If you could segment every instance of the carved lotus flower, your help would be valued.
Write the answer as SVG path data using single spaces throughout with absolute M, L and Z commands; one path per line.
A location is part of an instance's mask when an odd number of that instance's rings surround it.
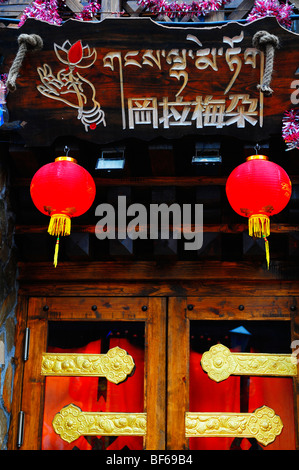
M 97 57 L 96 49 L 90 49 L 89 45 L 83 46 L 80 40 L 71 45 L 70 40 L 66 40 L 61 47 L 55 43 L 54 46 L 55 54 L 61 62 L 71 67 L 87 68 L 94 64 Z

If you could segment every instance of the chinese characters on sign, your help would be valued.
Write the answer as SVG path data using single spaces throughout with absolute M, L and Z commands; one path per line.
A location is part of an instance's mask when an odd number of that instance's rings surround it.
M 153 129 L 167 129 L 180 126 L 192 126 L 196 129 L 211 127 L 218 129 L 234 125 L 238 128 L 249 126 L 263 126 L 263 96 L 255 88 L 254 96 L 246 91 L 246 84 L 240 89 L 240 83 L 235 91 L 234 87 L 242 72 L 248 74 L 249 69 L 256 69 L 256 82 L 262 82 L 264 55 L 253 47 L 241 48 L 245 32 L 232 37 L 224 36 L 219 47 L 207 47 L 194 35 L 186 33 L 186 49 L 170 49 L 120 50 L 105 52 L 82 44 L 81 40 L 72 44 L 67 40 L 60 46 L 54 43 L 54 50 L 57 58 L 63 67 L 56 75 L 49 64 L 45 64 L 37 69 L 41 83 L 37 87 L 38 91 L 48 98 L 60 101 L 77 110 L 77 116 L 87 133 L 90 129 L 108 127 L 110 123 L 105 108 L 105 93 L 88 75 L 88 68 L 96 67 L 99 75 L 105 74 L 118 82 L 117 98 L 122 129 L 132 130 L 142 126 L 147 126 Z M 226 83 L 223 83 L 223 63 L 226 68 Z M 133 92 L 132 75 L 135 82 L 140 81 Z M 203 81 L 208 82 L 201 88 Z

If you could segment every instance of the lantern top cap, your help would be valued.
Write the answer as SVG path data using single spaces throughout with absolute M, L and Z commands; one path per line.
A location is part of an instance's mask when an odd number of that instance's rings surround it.
M 268 157 L 264 155 L 253 155 L 248 157 L 247 156 L 246 161 L 257 160 L 268 160 Z
M 67 161 L 75 163 L 77 163 L 77 160 L 71 157 L 65 156 L 62 156 L 55 158 L 55 162 L 63 161 Z

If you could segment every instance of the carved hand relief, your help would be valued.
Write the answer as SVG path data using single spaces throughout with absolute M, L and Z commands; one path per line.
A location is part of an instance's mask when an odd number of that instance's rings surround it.
M 217 382 L 227 379 L 231 375 L 256 375 L 279 376 L 297 376 L 297 361 L 295 356 L 284 354 L 272 354 L 250 353 L 232 353 L 228 348 L 221 344 L 217 344 L 212 347 L 202 355 L 201 366 L 211 379 Z
M 118 347 L 110 349 L 106 354 L 75 354 L 61 353 L 57 354 L 49 353 L 44 353 L 42 359 L 41 374 L 48 376 L 97 376 L 106 377 L 108 381 L 118 384 L 124 381 L 127 377 L 133 373 L 135 366 L 132 356 L 128 355 L 126 351 Z
M 186 425 L 186 437 L 233 437 L 254 438 L 260 443 L 265 446 L 274 441 L 276 437 L 280 434 L 283 428 L 283 424 L 280 417 L 270 408 L 264 406 L 255 410 L 254 413 L 202 413 L 190 412 L 186 413 L 185 421 Z
M 78 71 L 81 69 L 86 69 L 91 67 L 95 62 L 97 58 L 97 53 L 95 49 L 90 50 L 88 45 L 83 47 L 81 41 L 77 41 L 72 46 L 68 40 L 61 46 L 54 44 L 54 48 L 56 56 L 61 63 L 65 66 L 54 76 L 52 69 L 47 63 L 37 69 L 42 84 L 37 86 L 39 92 L 48 98 L 64 102 L 66 105 L 77 109 L 77 118 L 81 121 L 87 132 L 89 128 L 93 129 L 100 124 L 106 125 L 105 120 L 105 114 L 101 109 L 100 103 L 96 99 L 96 90 L 93 84 Z
M 68 39 L 61 46 L 54 43 L 55 56 L 64 67 L 55 74 L 48 63 L 37 68 L 41 84 L 37 86 L 38 91 L 49 99 L 61 101 L 70 107 L 77 109 L 77 117 L 83 124 L 86 132 L 96 129 L 99 125 L 106 126 L 106 118 L 96 95 L 100 94 L 104 101 L 107 90 L 103 90 L 98 82 L 95 86 L 88 78 L 88 73 L 83 74 L 81 70 L 96 66 L 99 75 L 106 73 L 108 68 L 112 72 L 110 78 L 118 77 L 119 85 L 119 104 L 122 129 L 135 129 L 141 125 L 149 126 L 153 129 L 169 129 L 174 126 L 194 126 L 199 129 L 206 127 L 215 127 L 219 129 L 228 126 L 234 125 L 243 129 L 246 125 L 263 127 L 263 98 L 261 93 L 255 98 L 244 92 L 232 92 L 233 87 L 243 68 L 257 69 L 257 56 L 261 56 L 260 62 L 263 63 L 263 54 L 251 47 L 242 49 L 241 44 L 244 38 L 244 33 L 242 30 L 239 35 L 232 37 L 223 36 L 221 47 L 207 47 L 194 35 L 186 34 L 186 48 L 156 49 L 113 51 L 106 53 L 103 57 L 99 57 L 96 49 L 83 45 L 81 39 L 72 44 Z M 192 99 L 184 99 L 184 95 L 191 82 L 203 76 L 206 70 L 220 75 L 224 61 L 229 78 L 222 91 L 210 89 L 207 95 L 194 95 Z M 146 94 L 146 81 L 150 74 L 161 73 L 161 81 L 166 74 L 172 81 L 167 96 L 158 96 L 165 83 L 157 84 L 156 94 L 151 83 L 154 94 Z M 145 81 L 139 94 L 127 96 L 126 87 L 132 85 L 126 81 L 126 71 L 138 70 L 137 82 L 140 76 Z M 263 79 L 263 68 L 256 75 L 257 82 Z M 197 47 L 190 47 L 192 43 Z

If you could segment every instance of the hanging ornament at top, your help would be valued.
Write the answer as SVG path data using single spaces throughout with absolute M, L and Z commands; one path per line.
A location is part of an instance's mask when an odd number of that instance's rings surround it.
M 137 3 L 143 6 L 152 13 L 157 15 L 159 14 L 163 14 L 171 18 L 177 17 L 181 17 L 187 14 L 191 14 L 191 16 L 204 16 L 212 12 L 215 12 L 231 1 L 232 0 L 212 0 L 196 1 L 192 1 L 192 3 L 184 3 L 186 2 L 178 3 L 177 1 L 169 2 L 165 0 L 138 0 Z
M 54 265 L 56 268 L 58 260 L 59 236 L 70 235 L 71 229 L 71 218 L 80 216 L 86 212 L 91 206 L 94 200 L 96 191 L 94 180 L 87 170 L 77 164 L 76 160 L 67 156 L 62 156 L 55 159 L 55 162 L 47 164 L 39 169 L 33 177 L 30 187 L 30 191 L 33 202 L 40 212 L 51 217 L 48 230 L 48 234 L 57 236 L 54 259 Z
M 285 112 L 282 121 L 282 136 L 287 146 L 287 150 L 299 149 L 299 108 L 297 109 L 292 109 Z
M 275 16 L 280 24 L 290 30 L 292 25 L 291 16 L 294 11 L 294 6 L 288 2 L 280 4 L 279 0 L 256 0 L 252 9 L 247 18 L 248 23 L 249 22 L 262 18 L 271 16 Z
M 291 182 L 285 170 L 275 163 L 268 160 L 268 157 L 261 155 L 254 155 L 247 158 L 245 162 L 234 169 L 227 179 L 226 188 L 226 192 L 229 203 L 235 212 L 244 217 L 248 218 L 249 235 L 255 237 L 264 238 L 266 251 L 267 267 L 269 270 L 269 246 L 267 238 L 270 234 L 270 221 L 269 217 L 281 212 L 286 206 L 290 200 L 292 187 Z

